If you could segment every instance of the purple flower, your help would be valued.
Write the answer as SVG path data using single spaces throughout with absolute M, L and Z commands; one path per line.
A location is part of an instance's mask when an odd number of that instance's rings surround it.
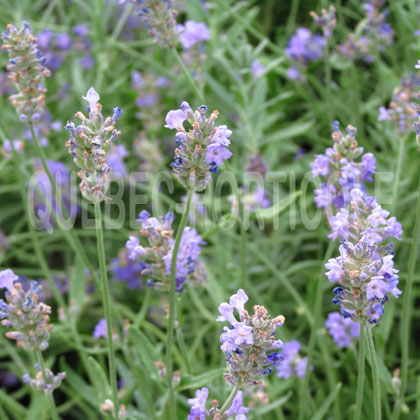
M 87 70 L 91 70 L 94 66 L 95 63 L 94 60 L 90 54 L 87 54 L 79 60 L 79 63 L 82 69 Z
M 303 78 L 301 74 L 299 69 L 295 66 L 290 66 L 286 71 L 286 77 L 290 80 L 295 80 L 299 81 L 303 80 Z
M 129 236 L 129 240 L 126 242 L 126 246 L 129 251 L 128 257 L 130 260 L 134 260 L 138 258 L 139 257 L 144 257 L 146 254 L 146 249 L 142 247 L 139 243 L 139 239 L 137 237 L 133 236 Z
M 106 338 L 107 336 L 107 328 L 106 319 L 104 318 L 102 318 L 95 327 L 94 329 L 93 336 L 94 339 L 98 339 L 101 337 Z
M 127 170 L 124 162 L 124 158 L 128 156 L 129 154 L 124 144 L 120 144 L 118 145 L 113 145 L 110 152 L 108 156 L 107 164 L 111 168 L 113 176 L 119 178 L 124 178 L 127 174 Z
M 345 318 L 338 312 L 330 312 L 327 319 L 325 323 L 326 328 L 339 348 L 349 347 L 353 344 L 355 340 L 359 338 L 360 332 L 360 324 L 352 321 L 351 318 Z
M 5 269 L 7 270 L 0 271 L 0 289 L 5 288 L 9 291 L 11 291 L 13 287 L 14 281 L 18 280 L 20 278 L 19 277 L 15 275 L 13 271 L 9 269 Z
M 284 347 L 280 354 L 283 360 L 278 364 L 276 368 L 278 377 L 283 378 L 296 377 L 300 378 L 304 377 L 306 373 L 307 363 L 307 357 L 303 358 L 299 356 L 300 344 L 297 340 L 295 340 L 288 342 L 284 343 Z
M 218 165 L 222 165 L 224 161 L 224 160 L 228 159 L 232 156 L 232 152 L 224 146 L 220 144 L 216 143 L 212 143 L 207 147 L 206 158 L 206 162 L 210 164 L 214 162 L 214 163 Z
M 301 27 L 297 29 L 296 33 L 291 38 L 288 43 L 287 47 L 285 51 L 286 55 L 293 60 L 303 65 L 305 65 L 312 61 L 315 61 L 323 55 L 325 44 L 325 39 L 319 35 L 312 35 L 309 29 Z
M 180 110 L 173 110 L 169 111 L 165 119 L 166 124 L 165 127 L 171 129 L 178 129 L 178 127 L 182 127 L 184 122 L 187 118 L 183 110 L 179 109 Z
M 251 69 L 251 73 L 254 78 L 257 78 L 263 74 L 265 70 L 265 67 L 260 63 L 258 59 L 255 59 L 252 63 Z
M 378 121 L 391 120 L 391 118 L 388 111 L 385 107 L 381 106 L 379 109 L 379 112 Z
M 225 126 L 215 126 L 215 121 L 218 116 L 218 111 L 213 111 L 209 118 L 206 117 L 207 108 L 204 104 L 193 111 L 188 103 L 183 101 L 179 110 L 172 110 L 167 114 L 165 127 L 172 128 L 177 128 L 175 156 L 171 165 L 174 173 L 183 186 L 192 189 L 197 192 L 205 189 L 212 179 L 211 173 L 217 173 L 218 166 L 222 164 L 225 159 L 229 159 L 232 155 L 227 147 L 230 143 L 229 137 L 232 132 Z M 183 128 L 183 124 L 186 119 L 193 128 L 187 131 Z
M 227 418 L 232 417 L 230 416 L 236 415 L 235 419 L 238 420 L 246 420 L 245 414 L 249 412 L 249 408 L 243 406 L 243 395 L 242 391 L 238 391 L 230 407 L 227 411 L 226 414 Z
M 195 398 L 188 399 L 188 403 L 191 407 L 190 413 L 188 416 L 188 420 L 205 420 L 207 412 L 206 408 L 206 404 L 208 397 L 209 392 L 207 388 L 203 387 L 195 392 Z
M 190 49 L 195 45 L 210 39 L 210 32 L 205 23 L 204 22 L 186 21 L 184 25 L 177 25 L 176 29 L 179 35 L 179 39 L 184 49 Z
M 254 315 L 250 316 L 245 309 L 245 304 L 248 300 L 248 295 L 240 288 L 237 293 L 231 296 L 229 303 L 222 303 L 219 307 L 219 316 L 216 321 L 229 323 L 229 327 L 224 327 L 220 338 L 222 351 L 226 354 L 226 359 L 229 372 L 225 376 L 227 382 L 232 385 L 254 385 L 257 377 L 271 373 L 270 364 L 277 364 L 279 360 L 278 352 L 268 354 L 268 351 L 281 348 L 283 343 L 275 338 L 276 329 L 282 325 L 285 317 L 279 316 L 271 320 L 265 308 L 258 305 L 253 307 Z M 240 317 L 238 321 L 234 314 L 235 309 Z

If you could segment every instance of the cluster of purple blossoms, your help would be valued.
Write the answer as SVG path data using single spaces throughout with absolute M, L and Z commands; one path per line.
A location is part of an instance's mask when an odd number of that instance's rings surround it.
M 341 238 L 354 243 L 365 237 L 369 245 L 375 244 L 379 245 L 387 239 L 391 237 L 401 240 L 402 229 L 400 224 L 395 217 L 389 217 L 389 212 L 381 207 L 377 202 L 375 198 L 368 195 L 358 188 L 353 188 L 350 193 L 350 200 L 349 204 L 350 210 L 344 206 L 333 216 L 329 220 L 332 232 L 328 236 L 333 239 Z
M 268 166 L 266 162 L 259 151 L 257 151 L 249 155 L 246 166 L 246 172 L 252 175 L 253 174 L 258 174 L 264 177 L 268 171 L 269 170 Z
M 144 263 L 141 261 L 136 261 L 129 258 L 128 257 L 129 250 L 127 248 L 123 248 L 119 253 L 117 258 L 111 259 L 110 269 L 113 275 L 114 282 L 125 282 L 128 289 L 139 289 L 142 285 L 142 274 L 145 267 Z
M 328 9 L 322 9 L 319 17 L 313 10 L 310 14 L 314 20 L 317 25 L 322 29 L 325 38 L 330 38 L 334 29 L 336 25 L 336 10 L 334 6 L 330 5 Z
M 135 102 L 139 109 L 139 113 L 138 111 L 135 116 L 141 120 L 147 132 L 156 132 L 160 127 L 160 123 L 162 111 L 162 105 L 160 99 L 162 90 L 169 85 L 166 77 L 159 77 L 157 78 L 151 74 L 141 73 L 136 71 L 132 73 L 131 78 L 132 86 L 138 95 Z
M 81 192 L 85 198 L 94 203 L 99 203 L 107 198 L 106 194 L 109 186 L 109 176 L 111 169 L 107 162 L 113 142 L 120 136 L 120 132 L 114 128 L 117 120 L 122 114 L 122 109 L 115 107 L 112 117 L 108 117 L 104 120 L 102 113 L 102 105 L 98 102 L 100 98 L 98 94 L 92 86 L 84 98 L 89 104 L 86 108 L 89 114 L 89 119 L 81 112 L 76 112 L 76 117 L 82 121 L 82 124 L 76 127 L 74 123 L 70 121 L 67 122 L 66 129 L 70 132 L 70 137 L 66 143 L 70 153 L 73 157 L 76 164 L 81 170 L 77 173 L 82 180 L 80 186 Z
M 253 78 L 257 78 L 261 76 L 265 71 L 265 69 L 264 65 L 262 65 L 258 59 L 254 59 L 251 65 L 251 74 Z
M 412 74 L 410 78 L 403 78 L 401 85 L 396 87 L 393 91 L 392 98 L 388 105 L 388 108 L 382 107 L 379 108 L 379 114 L 378 121 L 391 121 L 395 124 L 397 132 L 400 134 L 406 134 L 410 132 L 417 117 L 417 105 L 414 101 L 417 97 L 417 91 L 420 84 L 420 79 L 416 74 Z
M 173 7 L 173 0 L 131 0 L 132 3 L 137 6 L 137 11 L 139 15 L 141 23 L 145 26 L 154 42 L 165 47 L 174 47 L 178 40 L 176 29 L 176 18 L 177 12 Z
M 291 38 L 285 50 L 286 55 L 292 60 L 301 66 L 307 66 L 310 62 L 318 60 L 324 53 L 324 49 L 326 44 L 325 38 L 320 35 L 313 35 L 309 29 L 302 27 L 301 26 Z M 301 80 L 302 76 L 297 66 L 292 66 L 287 71 L 287 78 L 294 80 Z
M 212 400 L 210 409 L 206 408 L 207 401 L 209 392 L 207 388 L 203 387 L 202 389 L 198 389 L 195 393 L 195 398 L 188 399 L 188 404 L 192 407 L 188 416 L 188 420 L 226 420 L 235 416 L 235 420 L 245 420 L 248 418 L 244 415 L 249 412 L 249 408 L 243 406 L 243 395 L 242 391 L 238 391 L 229 408 L 221 415 L 218 407 L 220 403 L 216 400 Z
M 220 338 L 222 351 L 226 354 L 228 373 L 224 374 L 227 384 L 238 386 L 257 385 L 261 382 L 256 378 L 270 374 L 272 370 L 271 365 L 278 365 L 282 359 L 280 352 L 267 353 L 271 350 L 277 350 L 283 348 L 283 342 L 275 337 L 276 329 L 284 323 L 285 318 L 281 315 L 271 320 L 265 307 L 257 305 L 253 306 L 254 314 L 250 316 L 244 306 L 248 299 L 248 295 L 240 288 L 237 293 L 230 297 L 229 303 L 224 302 L 219 307 L 220 316 L 216 319 L 220 322 L 228 322 L 229 326 L 224 328 Z M 239 322 L 234 313 L 235 308 L 239 317 Z
M 52 70 L 57 70 L 60 68 L 68 50 L 72 48 L 72 40 L 70 36 L 66 33 L 58 33 L 48 29 L 45 29 L 38 34 L 37 39 L 38 45 L 43 54 L 45 58 L 45 65 Z
M 329 333 L 339 348 L 351 347 L 354 342 L 359 338 L 360 334 L 360 324 L 354 322 L 349 318 L 344 318 L 342 314 L 338 312 L 330 312 L 325 325 Z
M 203 22 L 197 22 L 188 20 L 183 24 L 177 24 L 176 28 L 179 38 L 184 50 L 190 49 L 206 40 L 210 40 L 210 32 L 205 23 Z
M 306 373 L 308 358 L 306 357 L 300 357 L 299 353 L 301 346 L 297 339 L 289 342 L 284 343 L 284 347 L 280 354 L 281 359 L 281 363 L 276 366 L 277 376 L 281 378 L 288 378 L 292 377 L 303 378 Z
M 83 24 L 77 24 L 72 29 L 72 35 L 65 33 L 58 33 L 48 29 L 41 31 L 37 37 L 38 45 L 45 58 L 45 64 L 52 70 L 57 70 L 61 67 L 64 60 L 68 55 L 69 50 L 78 51 L 82 52 L 83 56 L 79 61 L 81 68 L 88 70 L 92 68 L 94 64 L 93 58 L 90 56 L 91 44 L 87 37 L 89 30 L 87 25 Z
M 37 217 L 38 227 L 48 231 L 52 230 L 54 223 L 54 214 L 58 217 L 62 217 L 61 206 L 55 199 L 52 187 L 48 177 L 42 167 L 41 162 L 37 160 L 34 166 L 35 175 L 31 180 L 32 187 L 34 187 L 35 191 L 32 197 L 32 202 L 34 213 Z M 56 186 L 60 194 L 64 206 L 69 216 L 74 217 L 80 209 L 76 204 L 77 193 L 71 182 L 71 177 L 70 172 L 66 165 L 58 161 L 48 160 L 47 165 L 55 181 Z
M 113 144 L 108 155 L 107 164 L 110 168 L 112 177 L 116 179 L 122 179 L 126 178 L 127 174 L 127 169 L 124 160 L 125 157 L 130 156 L 124 144 L 119 144 L 117 145 Z
M 397 297 L 402 292 L 397 288 L 398 282 L 398 271 L 394 267 L 392 243 L 384 246 L 383 242 L 392 237 L 399 240 L 402 233 L 402 227 L 395 217 L 389 217 L 389 212 L 383 209 L 376 201 L 374 197 L 370 197 L 358 189 L 353 189 L 350 194 L 351 198 L 349 209 L 343 208 L 334 216 L 330 218 L 332 233 L 328 236 L 332 238 L 342 237 L 342 243 L 339 248 L 340 256 L 329 260 L 325 267 L 329 270 L 326 274 L 330 282 L 338 282 L 339 286 L 334 289 L 335 296 L 333 300 L 333 304 L 340 304 L 342 313 L 344 317 L 360 323 L 368 322 L 372 324 L 377 323 L 384 312 L 384 305 L 389 299 L 389 293 Z
M 321 187 L 315 190 L 315 201 L 317 206 L 324 209 L 329 218 L 335 211 L 347 205 L 350 200 L 350 191 L 354 188 L 364 189 L 362 182 L 371 181 L 376 169 L 376 160 L 372 153 L 367 153 L 363 154 L 363 148 L 359 147 L 355 137 L 357 129 L 349 125 L 347 128 L 347 134 L 345 135 L 340 131 L 338 121 L 332 123 L 334 131 L 332 135 L 334 143 L 333 148 L 327 148 L 324 154 L 320 155 L 316 155 L 316 159 L 311 165 L 312 173 L 313 177 L 321 176 L 325 182 L 321 183 Z
M 182 25 L 180 24 L 176 26 L 176 29 L 183 48 L 182 58 L 184 63 L 191 71 L 193 77 L 201 81 L 202 80 L 204 63 L 206 58 L 204 51 L 204 41 L 209 40 L 211 37 L 209 30 L 204 22 L 197 22 L 188 20 Z
M 23 382 L 28 384 L 34 389 L 42 391 L 46 394 L 52 394 L 53 391 L 61 385 L 61 383 L 66 376 L 66 372 L 60 372 L 55 375 L 53 373 L 49 368 L 45 368 L 45 380 L 44 380 L 42 371 L 38 363 L 35 366 L 37 373 L 35 379 L 32 379 L 29 374 L 25 374 L 22 378 Z
M 369 63 L 373 61 L 372 51 L 376 50 L 383 51 L 388 46 L 392 45 L 393 41 L 393 30 L 386 21 L 387 11 L 385 10 L 381 12 L 380 8 L 385 4 L 385 0 L 367 0 L 362 3 L 366 16 L 366 21 L 359 37 L 355 34 L 350 34 L 345 42 L 344 42 L 337 47 L 340 55 L 350 60 L 362 59 Z
M 365 192 L 364 181 L 372 181 L 371 177 L 375 171 L 375 160 L 372 154 L 364 154 L 358 164 L 356 160 L 363 154 L 363 149 L 357 146 L 355 138 L 356 129 L 350 126 L 347 129 L 348 133 L 345 137 L 338 129 L 338 122 L 332 124 L 335 131 L 333 135 L 334 147 L 327 149 L 326 154 L 317 156 L 312 166 L 313 176 L 322 175 L 327 181 L 316 193 L 315 200 L 318 206 L 331 209 L 327 213 L 331 232 L 328 236 L 333 239 L 341 238 L 340 256 L 329 260 L 325 265 L 328 279 L 332 282 L 338 282 L 339 286 L 334 289 L 333 304 L 340 304 L 342 315 L 346 318 L 351 318 L 353 322 L 376 324 L 384 312 L 384 305 L 389 299 L 389 293 L 397 297 L 402 292 L 397 288 L 398 280 L 397 271 L 394 267 L 392 243 L 384 244 L 390 238 L 401 239 L 402 229 L 400 223 L 378 204 L 375 198 L 368 196 Z M 331 203 L 337 208 L 337 212 L 333 214 Z
M 9 78 L 16 87 L 18 93 L 9 97 L 17 111 L 21 120 L 25 122 L 34 121 L 38 120 L 44 112 L 46 87 L 45 89 L 45 78 L 50 76 L 50 71 L 44 65 L 45 59 L 37 47 L 36 38 L 32 33 L 28 23 L 24 22 L 20 30 L 9 24 L 1 36 L 3 41 L 2 49 L 8 52 L 10 58 L 7 68 Z
M 20 282 L 14 282 L 18 279 L 11 270 L 5 270 L 0 275 L 0 280 L 3 284 L 2 286 L 8 289 L 5 293 L 5 301 L 0 299 L 0 316 L 3 326 L 15 329 L 13 331 L 6 333 L 6 337 L 12 340 L 16 340 L 18 346 L 20 346 L 30 351 L 44 351 L 48 346 L 48 342 L 53 325 L 49 324 L 51 309 L 49 306 L 39 301 L 39 296 L 42 290 L 40 285 L 34 281 L 31 282 L 27 291 L 24 290 Z
M 149 247 L 144 247 L 140 245 L 139 237 L 134 236 L 130 236 L 126 244 L 128 251 L 128 258 L 134 261 L 139 261 L 144 265 L 141 271 L 141 276 L 151 276 L 147 281 L 147 286 L 152 286 L 160 290 L 167 290 L 169 285 L 169 279 L 174 242 L 173 235 L 173 231 L 171 227 L 174 217 L 173 213 L 168 213 L 158 219 L 153 217 L 146 211 L 142 211 L 137 220 L 141 225 L 140 235 L 148 239 Z M 186 281 L 193 283 L 204 283 L 207 276 L 206 269 L 204 265 L 199 259 L 201 248 L 205 243 L 195 229 L 186 226 L 181 239 L 176 266 L 176 291 L 181 292 Z
M 203 191 L 211 181 L 211 172 L 217 173 L 219 167 L 225 159 L 229 159 L 233 154 L 228 148 L 230 141 L 229 136 L 233 133 L 225 125 L 215 126 L 214 122 L 218 116 L 218 111 L 213 111 L 210 117 L 206 118 L 207 107 L 203 104 L 194 112 L 186 101 L 181 103 L 181 109 L 169 111 L 166 117 L 166 123 L 165 127 L 172 129 L 177 129 L 175 155 L 174 160 L 171 164 L 174 173 L 183 186 L 194 191 Z M 183 124 L 186 119 L 192 127 L 188 132 L 185 130 Z

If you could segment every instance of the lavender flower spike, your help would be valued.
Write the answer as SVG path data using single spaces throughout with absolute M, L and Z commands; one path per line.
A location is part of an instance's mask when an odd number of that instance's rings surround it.
M 22 28 L 18 30 L 12 24 L 7 25 L 7 30 L 3 32 L 2 37 L 3 42 L 2 49 L 8 52 L 10 58 L 7 67 L 8 77 L 15 85 L 18 93 L 9 97 L 15 107 L 21 120 L 25 122 L 32 122 L 38 120 L 44 112 L 46 87 L 45 89 L 45 78 L 50 76 L 50 72 L 44 65 L 45 60 L 38 48 L 36 43 L 37 39 L 32 33 L 28 23 L 23 22 Z
M 5 293 L 6 301 L 0 299 L 0 318 L 2 318 L 2 325 L 8 328 L 13 328 L 14 331 L 6 333 L 6 337 L 16 341 L 18 345 L 30 351 L 44 351 L 48 346 L 48 342 L 53 325 L 49 325 L 49 314 L 52 312 L 50 307 L 39 301 L 39 296 L 41 292 L 41 287 L 35 281 L 31 281 L 28 292 L 24 291 L 22 285 L 18 282 L 14 284 L 13 288 Z
M 188 399 L 188 403 L 191 407 L 190 412 L 188 416 L 188 420 L 222 419 L 233 419 L 234 415 L 236 420 L 245 420 L 248 418 L 244 415 L 249 412 L 249 408 L 243 406 L 243 395 L 242 391 L 238 391 L 229 408 L 222 416 L 218 407 L 220 403 L 216 400 L 212 400 L 211 404 L 212 408 L 208 409 L 206 408 L 209 392 L 207 388 L 203 387 L 202 389 L 198 389 L 195 393 L 195 398 Z
M 308 361 L 307 357 L 303 358 L 299 356 L 299 352 L 301 347 L 300 343 L 296 340 L 285 343 L 283 349 L 280 354 L 281 361 L 276 368 L 278 377 L 283 378 L 296 377 L 301 378 L 305 376 Z
M 328 327 L 327 328 L 329 333 L 339 348 L 349 347 L 359 338 L 360 332 L 360 324 L 354 322 L 349 318 L 344 318 L 342 314 L 338 312 L 330 312 L 324 326 Z
M 122 110 L 118 107 L 114 108 L 113 115 L 108 117 L 104 120 L 102 113 L 102 105 L 98 102 L 100 98 L 98 94 L 92 86 L 84 97 L 82 98 L 88 102 L 86 109 L 89 114 L 89 119 L 81 112 L 76 112 L 76 117 L 82 121 L 82 124 L 76 127 L 74 123 L 70 121 L 67 122 L 66 129 L 70 132 L 70 137 L 66 143 L 70 153 L 73 157 L 76 164 L 81 169 L 78 174 L 82 180 L 80 187 L 82 193 L 85 198 L 94 203 L 99 203 L 107 198 L 107 192 L 109 185 L 109 176 L 111 169 L 107 162 L 113 142 L 120 136 L 120 132 L 114 127 L 117 120 L 122 114 Z
M 37 362 L 35 366 L 38 372 L 35 378 L 36 379 L 32 379 L 29 374 L 25 374 L 22 378 L 23 382 L 28 384 L 34 389 L 43 391 L 46 394 L 52 394 L 53 391 L 60 386 L 62 382 L 66 375 L 66 372 L 60 372 L 55 376 L 50 369 L 46 368 L 45 373 L 46 378 L 44 380 L 42 372 Z
M 171 227 L 174 217 L 173 213 L 168 213 L 158 219 L 150 216 L 147 211 L 141 212 L 137 221 L 141 224 L 140 235 L 148 239 L 149 247 L 142 247 L 138 237 L 132 235 L 126 243 L 126 247 L 128 251 L 128 258 L 133 261 L 140 262 L 140 273 L 142 277 L 148 276 L 147 285 L 152 286 L 160 290 L 167 290 L 169 283 L 170 268 L 174 244 L 173 231 Z M 200 261 L 199 256 L 201 252 L 201 248 L 205 243 L 195 229 L 186 226 L 182 236 L 177 258 L 176 273 L 176 292 L 182 292 L 185 282 L 192 283 L 204 283 L 207 276 L 207 272 L 204 264 Z
M 248 300 L 248 295 L 240 288 L 237 293 L 231 296 L 229 303 L 222 303 L 219 307 L 220 316 L 216 320 L 220 322 L 228 322 L 230 327 L 224 327 L 220 338 L 221 342 L 221 349 L 226 355 L 228 371 L 224 376 L 228 384 L 236 386 L 249 386 L 261 384 L 259 377 L 267 375 L 272 371 L 271 365 L 276 365 L 282 360 L 279 351 L 267 353 L 271 350 L 281 349 L 283 345 L 282 341 L 275 338 L 276 329 L 284 323 L 285 318 L 281 315 L 271 320 L 265 307 L 257 305 L 253 307 L 254 313 L 251 317 L 246 310 L 244 305 Z M 239 317 L 239 322 L 234 313 L 235 309 Z
M 166 127 L 173 129 L 177 129 L 176 140 L 176 145 L 174 161 L 171 165 L 174 173 L 182 185 L 189 189 L 200 191 L 204 190 L 211 181 L 211 172 L 217 173 L 218 167 L 223 164 L 223 161 L 231 157 L 232 153 L 228 148 L 230 141 L 229 136 L 233 133 L 225 126 L 215 126 L 214 122 L 218 116 L 218 111 L 213 111 L 209 118 L 206 117 L 207 107 L 203 104 L 194 113 L 188 103 L 184 101 L 181 105 L 181 109 L 169 111 L 166 117 Z M 183 125 L 186 119 L 193 128 L 188 131 L 185 130 Z

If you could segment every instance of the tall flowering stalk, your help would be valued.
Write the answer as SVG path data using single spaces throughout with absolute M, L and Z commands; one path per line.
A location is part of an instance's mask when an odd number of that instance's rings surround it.
M 50 72 L 45 66 L 45 60 L 37 45 L 37 38 L 31 33 L 31 29 L 28 23 L 24 22 L 20 30 L 9 24 L 2 35 L 3 44 L 2 49 L 7 52 L 10 58 L 7 68 L 8 72 L 8 78 L 14 82 L 17 93 L 10 97 L 12 103 L 15 107 L 21 120 L 28 124 L 29 129 L 34 145 L 39 156 L 44 170 L 50 182 L 56 201 L 59 205 L 61 218 L 55 211 L 53 215 L 57 221 L 59 226 L 63 228 L 65 236 L 69 244 L 88 268 L 92 278 L 96 279 L 96 275 L 78 238 L 72 230 L 69 222 L 67 209 L 57 188 L 55 180 L 49 168 L 46 156 L 38 138 L 34 124 L 37 124 L 45 113 L 45 78 L 50 76 Z M 17 168 L 19 163 L 12 143 L 11 149 Z M 38 246 L 34 244 L 35 249 Z
M 398 288 L 398 271 L 394 267 L 394 254 L 392 242 L 387 242 L 389 238 L 401 239 L 402 229 L 400 223 L 378 204 L 374 197 L 370 197 L 364 192 L 365 188 L 363 181 L 370 181 L 375 169 L 375 161 L 372 155 L 366 154 L 358 161 L 363 152 L 363 148 L 358 148 L 355 138 L 355 129 L 350 126 L 346 137 L 338 130 L 338 124 L 334 123 L 334 149 L 327 149 L 326 155 L 318 155 L 312 166 L 313 176 L 320 175 L 330 179 L 317 193 L 316 202 L 318 206 L 325 208 L 333 203 L 337 210 L 335 214 L 328 214 L 331 231 L 329 237 L 333 239 L 341 238 L 340 256 L 330 259 L 325 265 L 328 271 L 326 275 L 331 282 L 337 282 L 338 286 L 334 288 L 333 304 L 339 304 L 342 316 L 360 324 L 360 353 L 363 354 L 364 344 L 364 332 L 366 332 L 368 347 L 371 359 L 374 390 L 374 415 L 376 420 L 380 419 L 380 393 L 375 351 L 371 327 L 378 323 L 384 312 L 384 304 L 389 301 L 391 295 L 398 297 L 401 292 Z M 360 418 L 362 392 L 364 373 L 364 358 L 359 357 L 359 380 L 356 405 L 355 420 Z
M 65 376 L 64 372 L 55 375 L 48 369 L 46 369 L 42 353 L 47 347 L 53 325 L 49 324 L 51 308 L 39 300 L 39 297 L 42 292 L 41 287 L 37 282 L 33 281 L 29 284 L 29 288 L 26 292 L 11 269 L 0 272 L 0 289 L 6 287 L 5 300 L 0 299 L 0 317 L 2 325 L 13 330 L 6 333 L 6 337 L 16 341 L 17 345 L 23 348 L 29 352 L 35 353 L 38 361 L 36 365 L 38 373 L 34 380 L 28 373 L 23 376 L 23 382 L 28 383 L 31 387 L 42 391 L 47 395 L 51 413 L 53 420 L 58 420 L 59 417 L 52 394 L 54 390 L 60 385 Z
M 232 154 L 227 147 L 230 143 L 229 137 L 232 132 L 225 126 L 215 126 L 215 121 L 218 115 L 218 111 L 213 111 L 210 117 L 206 117 L 207 108 L 204 104 L 194 112 L 185 100 L 181 105 L 181 109 L 169 111 L 165 119 L 166 123 L 165 127 L 177 130 L 175 155 L 173 163 L 171 164 L 173 172 L 182 185 L 187 189 L 187 198 L 183 213 L 173 245 L 170 262 L 169 281 L 169 308 L 166 355 L 167 382 L 170 394 L 170 416 L 171 420 L 176 420 L 176 408 L 172 377 L 173 373 L 172 348 L 174 341 L 174 330 L 178 265 L 179 260 L 178 256 L 191 205 L 193 194 L 198 191 L 203 191 L 211 181 L 211 173 L 217 173 L 218 166 L 222 164 L 224 160 L 230 158 Z M 187 131 L 184 127 L 185 120 L 193 127 Z
M 84 98 L 88 104 L 87 109 L 89 117 L 85 116 L 82 112 L 77 112 L 75 116 L 81 120 L 82 124 L 76 127 L 70 120 L 65 127 L 70 132 L 70 137 L 66 144 L 76 164 L 81 170 L 77 173 L 82 180 L 80 187 L 82 194 L 86 199 L 94 204 L 96 226 L 98 255 L 101 277 L 102 296 L 107 330 L 109 372 L 115 418 L 117 418 L 119 409 L 117 390 L 117 378 L 112 329 L 112 322 L 111 303 L 107 273 L 107 269 L 104 246 L 102 219 L 100 203 L 107 199 L 107 193 L 109 186 L 109 177 L 111 170 L 107 163 L 107 159 L 114 141 L 119 137 L 120 133 L 115 127 L 115 123 L 122 114 L 121 108 L 115 107 L 113 115 L 105 119 L 102 115 L 102 105 L 98 102 L 100 98 L 98 94 L 92 86 Z
M 416 111 L 418 107 L 414 100 L 417 98 L 417 90 L 420 84 L 420 79 L 417 74 L 413 73 L 408 77 L 403 77 L 400 85 L 394 88 L 391 100 L 386 108 L 382 106 L 379 109 L 378 121 L 392 121 L 395 128 L 399 144 L 397 162 L 393 185 L 392 194 L 393 200 L 391 210 L 393 214 L 396 209 L 396 204 L 398 201 L 399 185 L 405 153 L 405 144 L 407 136 L 411 132 L 417 117 Z
M 262 386 L 261 378 L 270 374 L 273 366 L 278 366 L 283 360 L 282 352 L 278 351 L 283 348 L 283 342 L 275 337 L 277 328 L 283 325 L 285 318 L 280 315 L 274 318 L 270 318 L 267 309 L 257 304 L 253 308 L 254 313 L 250 315 L 245 308 L 248 298 L 244 290 L 239 289 L 236 294 L 231 296 L 229 302 L 224 302 L 218 306 L 220 315 L 217 319 L 218 322 L 227 322 L 230 326 L 225 326 L 220 337 L 221 351 L 225 353 L 228 372 L 224 374 L 227 384 L 233 387 L 229 396 L 219 410 L 217 400 L 212 400 L 212 407 L 209 411 L 206 407 L 208 395 L 207 387 L 196 391 L 195 398 L 188 400 L 191 408 L 188 420 L 227 419 L 234 415 L 236 420 L 247 420 L 245 415 L 250 409 L 243 406 L 243 395 L 241 389 L 246 389 L 253 386 Z

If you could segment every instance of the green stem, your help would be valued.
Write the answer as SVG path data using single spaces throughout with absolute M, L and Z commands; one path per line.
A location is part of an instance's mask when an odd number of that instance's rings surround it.
M 370 355 L 371 363 L 372 375 L 373 383 L 374 405 L 374 420 L 381 420 L 381 395 L 379 378 L 377 364 L 377 360 L 375 348 L 372 333 L 372 327 L 366 326 L 367 337 L 368 345 L 368 350 Z
M 325 276 L 324 264 L 323 264 L 317 279 L 317 283 L 313 317 L 313 324 L 311 328 L 308 350 L 308 356 L 307 371 L 305 377 L 301 382 L 301 386 L 299 410 L 299 419 L 301 420 L 305 419 L 305 415 L 308 404 L 304 401 L 307 397 L 311 398 L 310 395 L 306 395 L 303 391 L 308 390 L 309 372 L 310 366 L 312 365 L 313 355 L 315 348 L 315 344 L 317 337 L 319 325 L 321 317 L 323 295 Z M 330 258 L 335 247 L 335 242 L 331 241 L 328 246 L 323 261 L 326 261 Z
M 56 200 L 60 207 L 62 219 L 65 225 L 63 231 L 65 234 L 66 239 L 76 254 L 80 257 L 84 264 L 88 269 L 91 276 L 94 281 L 99 284 L 98 280 L 91 264 L 78 238 L 71 228 L 68 218 L 68 213 L 61 196 L 58 191 L 54 178 L 49 170 L 45 153 L 39 142 L 38 138 L 34 131 L 32 123 L 28 123 L 36 150 L 41 160 L 43 168 L 50 182 Z M 57 215 L 57 222 L 59 223 L 60 219 Z
M 176 420 L 176 405 L 174 391 L 172 383 L 173 370 L 172 349 L 174 345 L 174 329 L 176 305 L 176 269 L 178 253 L 182 237 L 188 218 L 193 193 L 193 189 L 189 189 L 185 208 L 177 232 L 173 249 L 171 262 L 169 282 L 169 310 L 167 336 L 166 357 L 167 384 L 169 391 L 169 398 L 170 420 Z
M 324 67 L 325 77 L 326 87 L 325 85 L 327 99 L 328 113 L 327 111 L 328 116 L 328 120 L 329 119 L 331 123 L 333 120 L 332 109 L 332 104 L 331 87 L 332 81 L 331 68 L 329 60 L 330 56 L 329 51 L 329 42 L 327 37 L 326 40 L 326 46 L 325 48 L 326 52 L 324 58 Z
M 393 186 L 392 191 L 392 200 L 391 215 L 395 215 L 396 206 L 398 199 L 399 184 L 401 175 L 402 165 L 404 158 L 404 154 L 405 138 L 399 138 L 399 147 L 397 164 Z
M 222 418 L 224 413 L 226 412 L 231 405 L 236 395 L 239 390 L 239 386 L 235 386 L 232 390 L 228 398 L 225 402 L 220 410 L 220 418 Z
M 401 348 L 402 353 L 401 376 L 401 398 L 404 398 L 407 386 L 409 357 L 410 331 L 411 318 L 412 312 L 411 308 L 412 302 L 412 290 L 414 278 L 414 273 L 416 265 L 417 253 L 420 234 L 420 183 L 419 181 L 415 224 L 413 240 L 410 251 L 408 262 L 408 274 L 406 286 L 405 285 L 403 296 L 403 306 L 401 323 L 402 327 L 402 339 Z
M 202 93 L 198 85 L 194 79 L 193 78 L 190 72 L 185 66 L 182 59 L 179 54 L 175 47 L 174 48 L 173 46 L 172 51 L 179 65 L 189 82 L 202 104 L 204 103 L 204 98 Z
M 359 345 L 358 364 L 358 378 L 356 400 L 356 405 L 355 409 L 354 420 L 360 420 L 361 411 L 363 399 L 363 394 L 365 374 L 365 334 L 366 326 L 363 324 L 361 324 L 360 327 Z
M 52 393 L 47 393 L 49 394 L 46 394 L 48 401 L 49 407 L 50 405 L 51 418 L 54 420 L 60 420 L 60 417 L 58 413 Z M 47 378 L 46 374 L 45 363 L 41 352 L 38 350 L 36 353 L 37 360 L 39 364 L 41 371 L 44 383 L 47 383 Z
M 115 417 L 117 420 L 119 408 L 117 390 L 117 377 L 115 359 L 114 346 L 112 334 L 112 319 L 110 301 L 110 295 L 107 274 L 107 270 L 104 245 L 101 211 L 100 203 L 95 203 L 95 215 L 97 239 L 97 245 L 99 264 L 101 276 L 101 284 L 103 304 L 106 322 L 108 351 L 109 375 L 115 412 Z
M 247 262 L 247 233 L 244 225 L 243 214 L 241 215 L 240 226 L 241 239 L 240 250 L 240 286 L 245 289 L 247 285 L 247 272 L 246 268 Z M 242 213 L 243 206 L 241 203 L 240 208 Z

